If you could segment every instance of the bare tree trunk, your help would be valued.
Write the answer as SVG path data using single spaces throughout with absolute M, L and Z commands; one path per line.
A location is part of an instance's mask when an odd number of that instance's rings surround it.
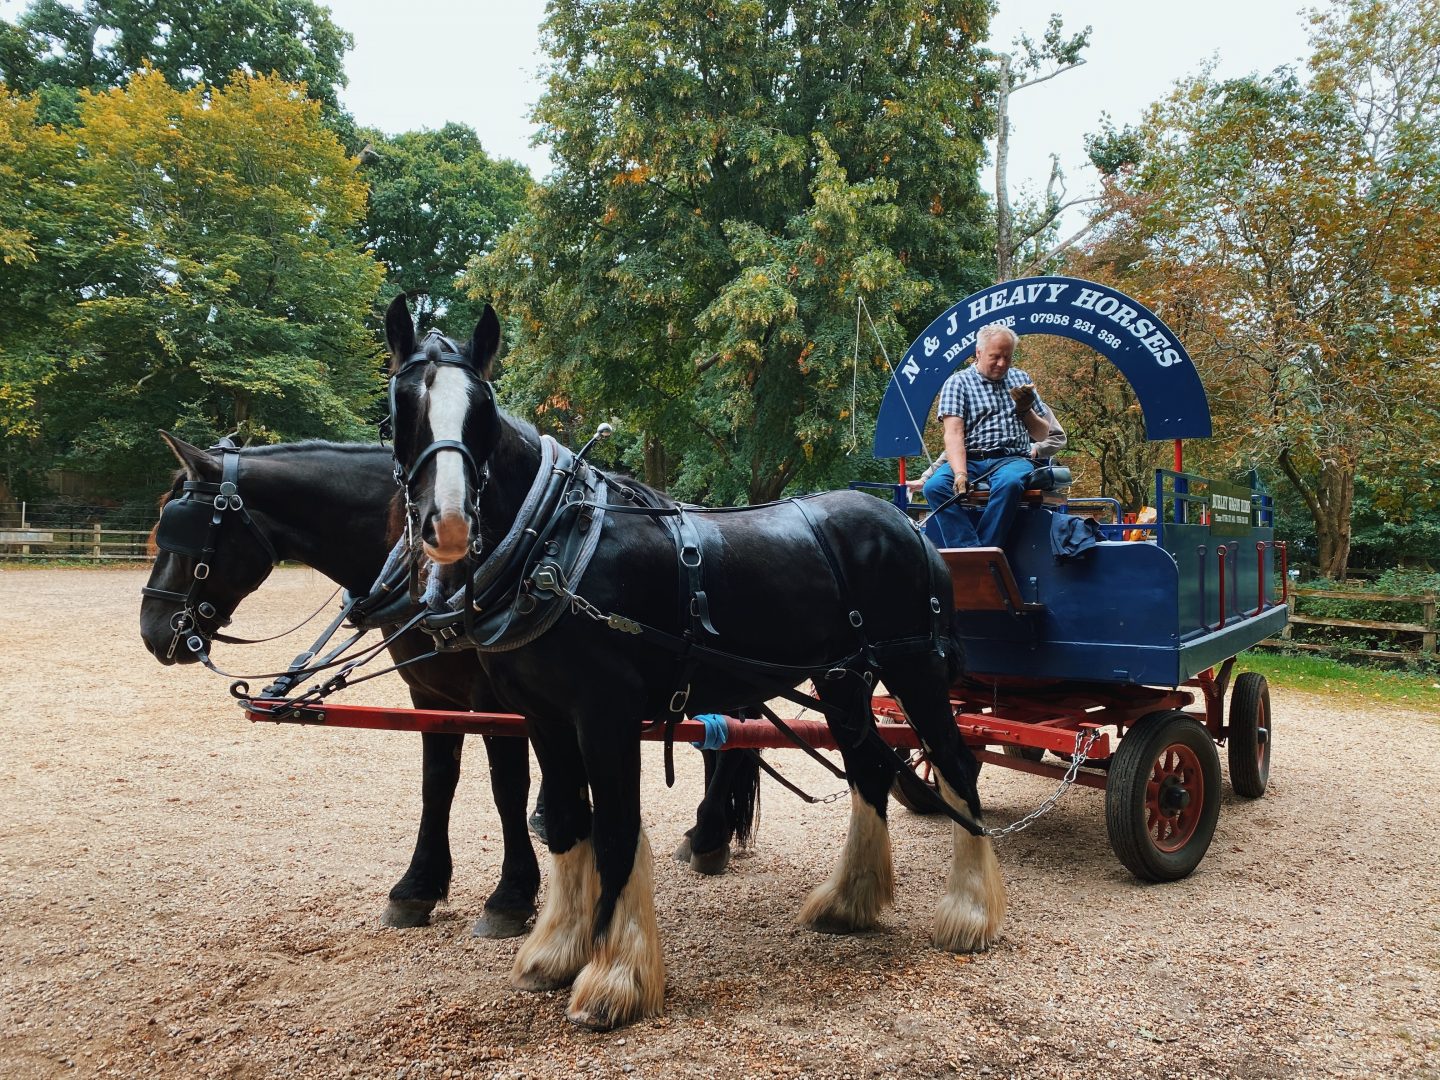
M 997 133 L 995 183 L 996 213 L 996 282 L 1010 280 L 1014 255 L 1012 248 L 1012 217 L 1008 194 L 1008 101 L 1011 90 L 1011 60 L 1008 55 L 1000 56 L 1000 70 L 997 91 Z

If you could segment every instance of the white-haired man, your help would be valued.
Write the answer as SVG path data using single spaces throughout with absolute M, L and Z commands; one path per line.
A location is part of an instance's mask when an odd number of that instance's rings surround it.
M 943 426 L 944 456 L 923 487 L 928 504 L 937 508 L 954 494 L 963 494 L 982 476 L 989 480 L 989 497 L 977 525 L 959 505 L 952 503 L 934 515 L 928 530 L 941 547 L 1002 546 L 1013 523 L 1025 481 L 1041 457 L 1047 457 L 1065 444 L 1065 433 L 1043 402 L 1027 373 L 1011 366 L 1018 335 L 1002 323 L 992 323 L 978 330 L 974 363 L 953 373 L 942 387 L 937 411 Z

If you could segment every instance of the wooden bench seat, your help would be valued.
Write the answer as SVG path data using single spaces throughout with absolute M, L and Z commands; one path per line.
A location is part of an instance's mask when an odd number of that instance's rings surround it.
M 940 553 L 950 571 L 955 610 L 963 612 L 985 611 L 1006 612 L 1014 614 L 1043 610 L 1043 604 L 1024 602 L 1004 551 L 996 546 L 958 549 L 940 549 Z

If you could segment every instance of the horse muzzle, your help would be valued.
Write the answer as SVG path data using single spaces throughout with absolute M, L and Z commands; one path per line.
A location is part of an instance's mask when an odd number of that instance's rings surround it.
M 471 523 L 464 514 L 452 511 L 432 518 L 434 537 L 422 535 L 422 549 L 426 557 L 438 565 L 450 565 L 464 558 L 469 551 L 471 528 Z

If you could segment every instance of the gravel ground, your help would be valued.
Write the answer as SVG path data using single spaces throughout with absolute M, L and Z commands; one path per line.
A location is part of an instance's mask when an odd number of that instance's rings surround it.
M 584 1033 L 564 1021 L 564 993 L 521 994 L 506 979 L 518 944 L 471 939 L 468 931 L 499 871 L 498 827 L 475 746 L 454 813 L 455 885 L 430 928 L 391 931 L 378 925 L 386 894 L 409 860 L 419 808 L 419 739 L 398 733 L 250 726 L 228 699 L 225 682 L 197 668 L 161 669 L 138 638 L 139 570 L 0 570 L 0 694 L 0 788 L 4 914 L 0 939 L 0 1077 L 500 1077 L 639 1076 L 1440 1077 L 1440 862 L 1430 810 L 1440 799 L 1440 728 L 1432 715 L 1272 689 L 1277 732 L 1269 794 L 1255 803 L 1226 794 L 1213 847 L 1191 879 L 1158 887 L 1137 884 L 1108 850 L 1101 793 L 1077 790 L 1046 818 L 998 847 L 1011 907 L 999 946 L 979 957 L 955 957 L 928 946 L 929 919 L 949 861 L 948 825 L 892 809 L 898 904 L 877 932 L 848 938 L 818 935 L 794 924 L 800 901 L 828 871 L 846 830 L 846 803 L 806 806 L 767 780 L 758 844 L 719 879 L 700 878 L 667 858 L 657 859 L 657 903 L 668 971 L 665 1015 L 604 1036 Z M 645 820 L 658 853 L 668 852 L 691 821 L 700 775 L 699 755 L 677 751 L 677 786 L 665 789 L 658 745 L 646 744 Z M 243 607 L 234 632 L 257 637 L 318 606 L 330 587 L 313 572 L 286 568 Z M 1052 781 L 990 768 L 980 784 L 992 821 L 1011 821 L 1050 793 Z M 302 646 L 288 641 L 219 655 L 239 671 L 282 664 Z M 836 782 L 800 753 L 772 752 L 786 773 L 817 794 Z M 399 682 L 374 680 L 345 700 L 405 704 Z

